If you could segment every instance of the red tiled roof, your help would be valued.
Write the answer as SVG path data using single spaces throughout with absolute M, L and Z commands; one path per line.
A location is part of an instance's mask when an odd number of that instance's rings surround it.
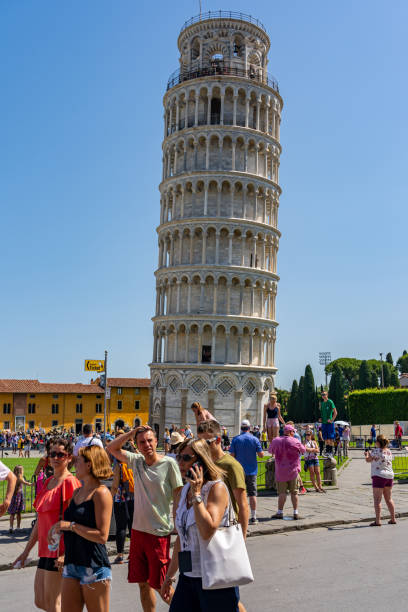
M 135 387 L 144 387 L 146 388 L 150 387 L 151 380 L 148 378 L 108 378 L 108 386 L 111 387 L 132 388 Z
M 92 384 L 72 383 L 41 383 L 37 380 L 0 379 L 0 392 L 7 393 L 74 393 L 81 394 L 100 393 L 104 393 L 104 390 L 98 385 Z

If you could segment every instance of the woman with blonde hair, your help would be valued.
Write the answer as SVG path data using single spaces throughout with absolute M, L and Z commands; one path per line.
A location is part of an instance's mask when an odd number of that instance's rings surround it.
M 163 599 L 170 603 L 170 612 L 184 612 L 189 609 L 198 612 L 205 612 L 209 610 L 226 610 L 233 612 L 238 610 L 239 591 L 233 587 L 210 590 L 204 590 L 202 585 L 199 538 L 209 540 L 220 526 L 229 524 L 229 507 L 230 501 L 228 491 L 222 480 L 223 473 L 212 460 L 206 439 L 202 440 L 186 440 L 179 447 L 177 457 L 181 474 L 186 482 L 175 504 L 175 520 L 178 536 L 173 551 L 173 555 L 161 591 Z M 171 599 L 171 586 L 178 569 L 180 573 L 175 593 Z M 180 558 L 182 566 L 178 566 Z M 181 550 L 182 556 L 178 557 Z
M 279 423 L 280 421 L 284 427 L 286 423 L 281 415 L 281 407 L 279 403 L 277 403 L 277 394 L 271 393 L 269 397 L 269 403 L 264 405 L 263 426 L 263 430 L 268 432 L 267 433 L 269 443 L 275 438 L 279 436 Z
M 371 463 L 371 472 L 373 492 L 373 496 L 376 519 L 370 526 L 381 526 L 381 502 L 383 495 L 390 514 L 389 524 L 396 524 L 395 513 L 395 506 L 392 497 L 392 490 L 394 474 L 392 466 L 392 454 L 388 446 L 389 442 L 381 433 L 376 440 L 376 448 L 365 451 L 365 458 L 366 462 Z
M 112 511 L 112 497 L 108 489 L 101 481 L 112 476 L 110 460 L 105 450 L 98 446 L 92 445 L 79 448 L 79 453 L 75 461 L 76 473 L 84 485 L 75 491 L 70 504 L 64 514 L 64 518 L 50 529 L 48 538 L 51 544 L 54 537 L 62 532 L 64 536 L 65 552 L 62 586 L 62 612 L 82 612 L 84 604 L 89 612 L 107 612 L 109 608 L 110 584 L 112 574 L 105 544 L 108 538 Z

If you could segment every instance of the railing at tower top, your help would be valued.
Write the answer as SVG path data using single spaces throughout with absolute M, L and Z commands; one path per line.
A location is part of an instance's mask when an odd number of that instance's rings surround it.
M 210 19 L 218 19 L 222 18 L 227 19 L 234 19 L 248 22 L 255 25 L 261 29 L 266 32 L 266 28 L 259 20 L 254 18 L 250 15 L 244 13 L 232 11 L 227 11 L 219 10 L 217 11 L 209 11 L 205 13 L 202 13 L 193 17 L 184 23 L 182 27 L 180 32 L 184 31 L 188 27 L 198 22 Z
M 169 78 L 167 85 L 167 91 L 173 87 L 183 82 L 195 79 L 202 77 L 219 76 L 225 75 L 241 77 L 267 85 L 279 93 L 279 88 L 277 80 L 273 77 L 264 77 L 263 75 L 252 69 L 247 70 L 233 66 L 219 64 L 196 69 L 189 71 L 182 71 L 179 69 L 172 73 Z

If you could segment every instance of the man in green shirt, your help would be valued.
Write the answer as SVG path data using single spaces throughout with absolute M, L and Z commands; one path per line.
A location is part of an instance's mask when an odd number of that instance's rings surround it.
M 333 456 L 335 433 L 334 422 L 337 416 L 337 410 L 332 400 L 328 399 L 328 395 L 327 391 L 323 391 L 321 396 L 322 400 L 320 406 L 322 421 L 322 435 L 326 445 L 324 456 Z

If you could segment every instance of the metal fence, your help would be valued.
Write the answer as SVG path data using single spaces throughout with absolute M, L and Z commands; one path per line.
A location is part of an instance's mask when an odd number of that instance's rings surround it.
M 187 28 L 194 24 L 204 20 L 213 19 L 218 19 L 222 18 L 227 19 L 235 19 L 248 22 L 260 28 L 266 32 L 266 29 L 263 23 L 258 20 L 250 15 L 241 12 L 231 11 L 220 10 L 216 11 L 209 11 L 195 16 L 186 21 L 183 25 L 180 32 L 184 31 Z
M 256 72 L 251 69 L 247 70 L 233 66 L 229 66 L 224 64 L 217 65 L 195 69 L 190 71 L 182 71 L 179 69 L 173 72 L 168 79 L 167 90 L 181 83 L 186 81 L 203 77 L 207 77 L 225 75 L 241 77 L 264 84 L 270 87 L 274 90 L 279 93 L 279 88 L 277 80 L 273 77 L 266 77 L 261 74 Z
M 25 512 L 30 512 L 34 511 L 33 505 L 35 497 L 35 479 L 33 476 L 31 480 L 34 486 L 23 485 L 23 490 L 25 502 Z M 7 489 L 7 481 L 0 481 L 0 503 L 2 503 L 5 497 Z

